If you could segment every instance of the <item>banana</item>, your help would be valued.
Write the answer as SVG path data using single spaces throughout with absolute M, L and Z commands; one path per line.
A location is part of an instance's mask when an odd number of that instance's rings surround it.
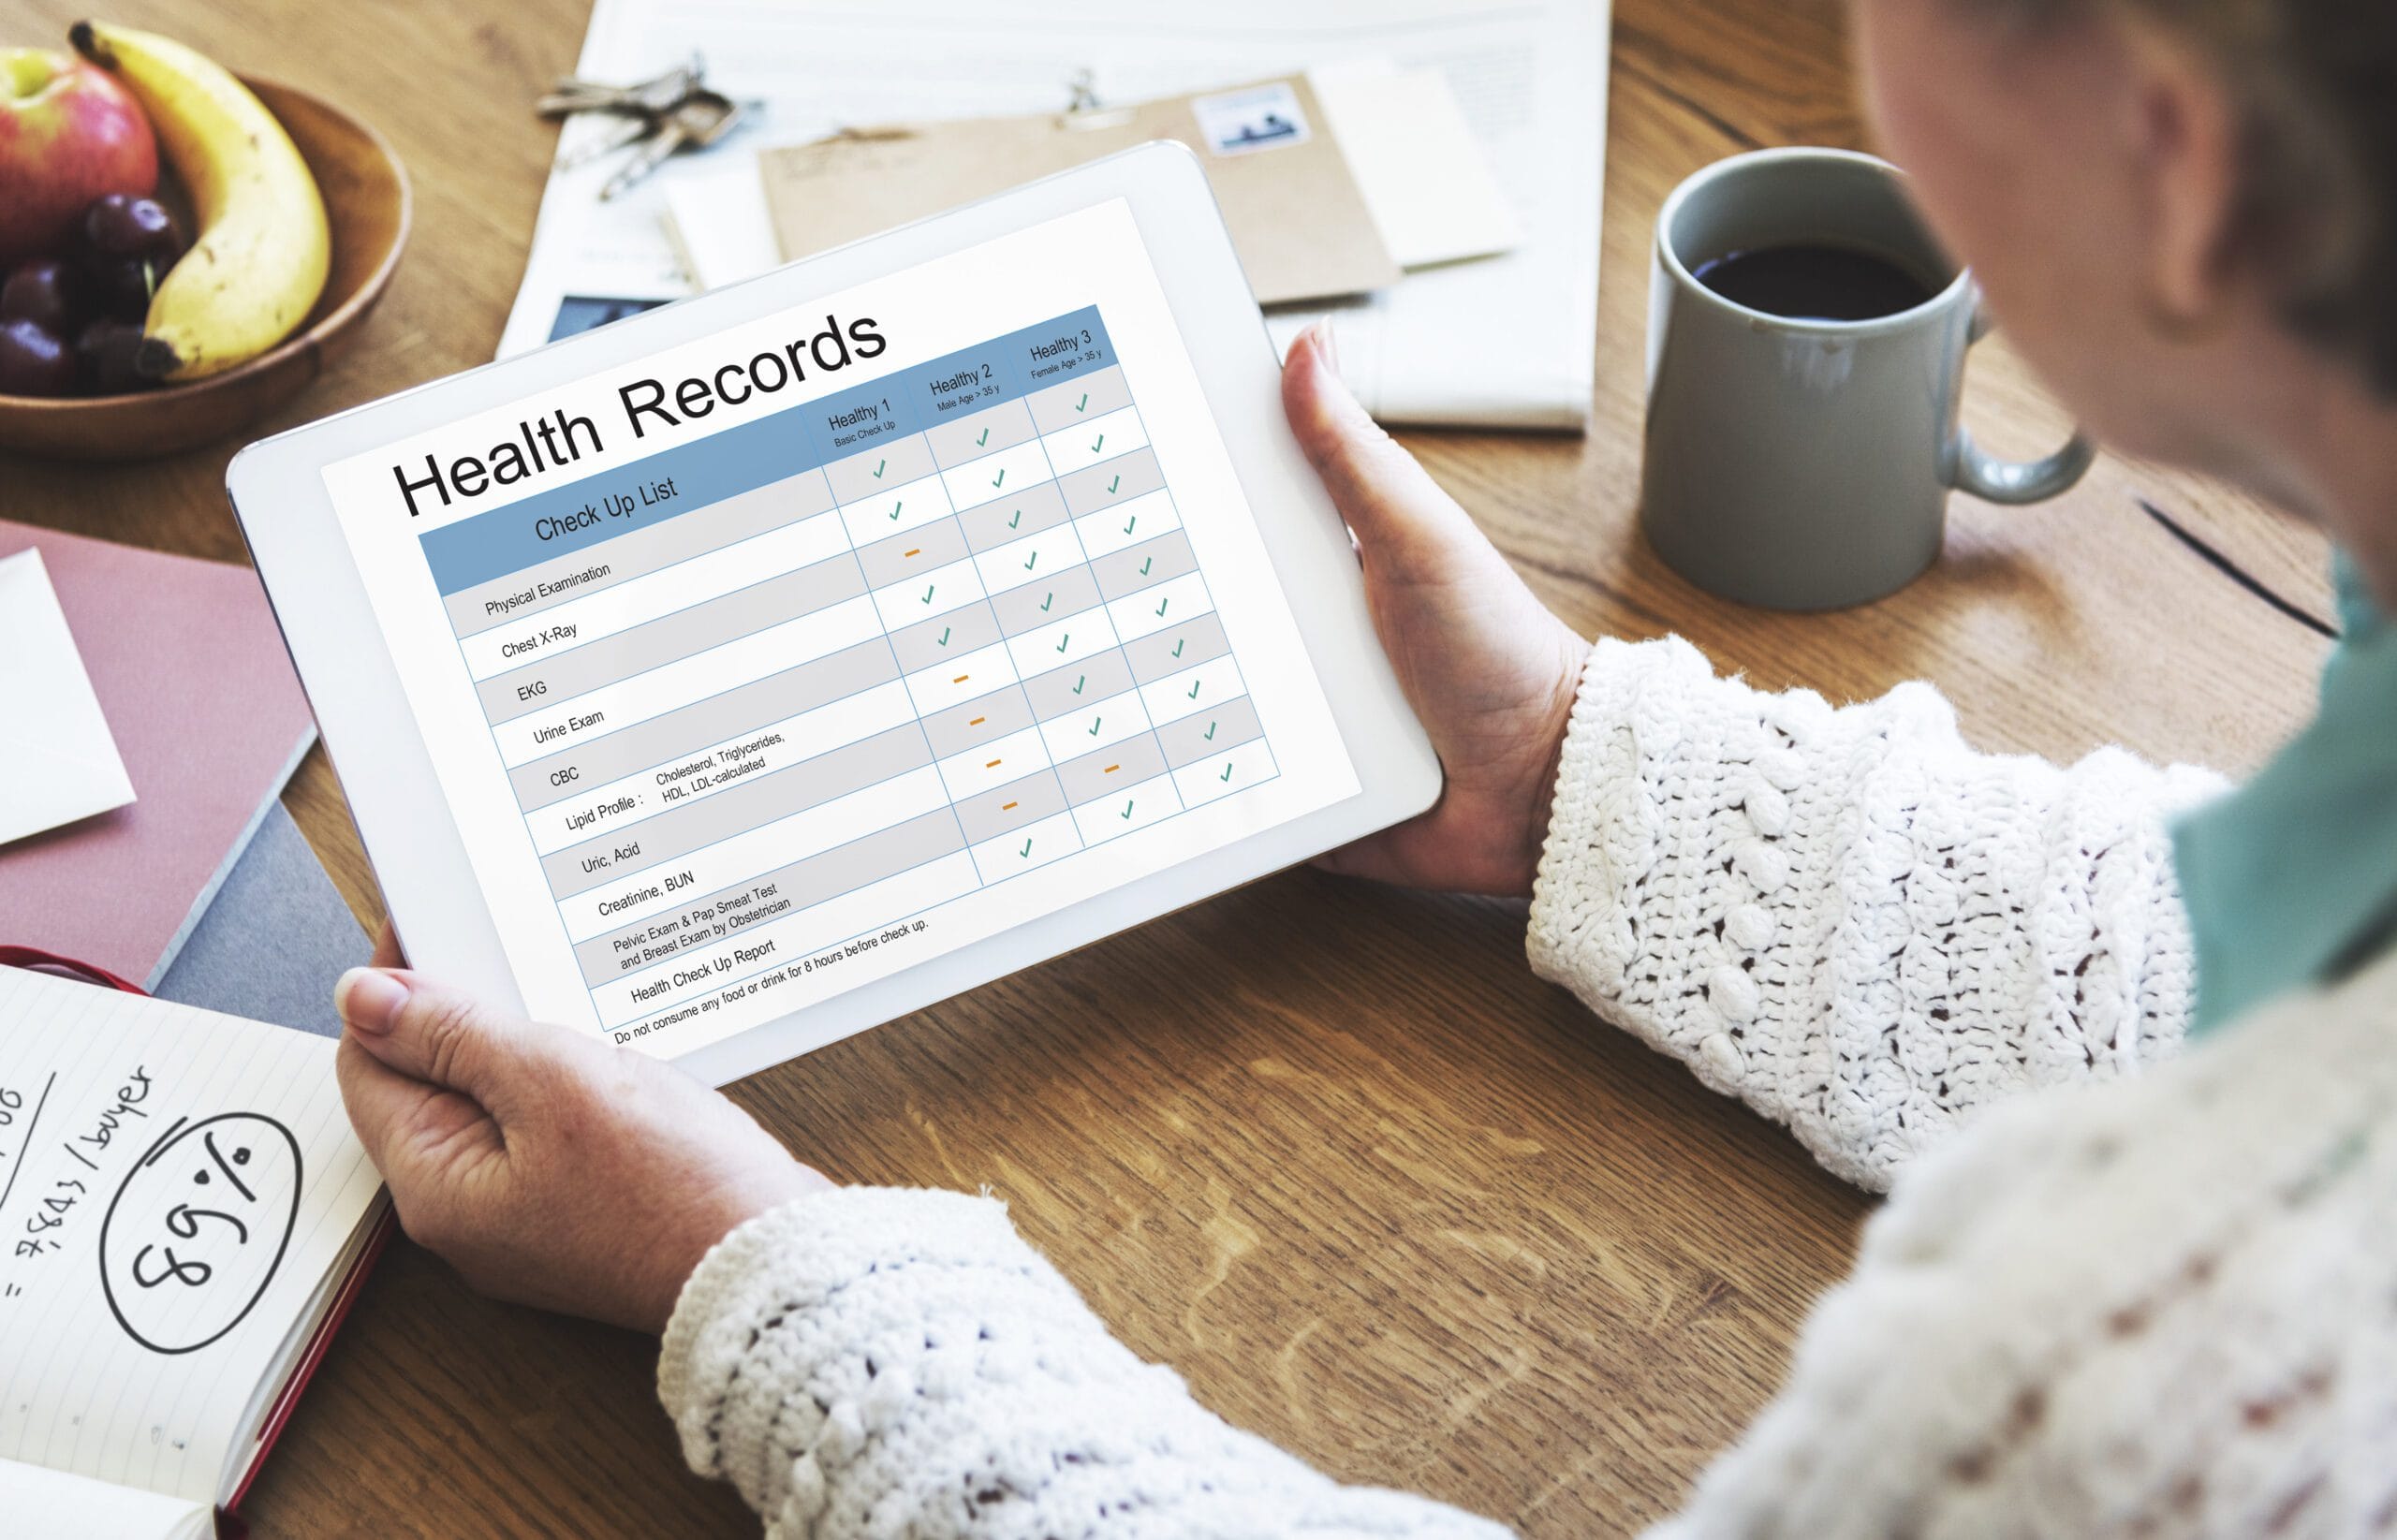
M 169 271 L 153 294 L 137 368 L 153 376 L 178 383 L 221 373 L 264 352 L 298 328 L 322 292 L 330 268 L 330 233 L 319 188 L 288 135 L 257 96 L 225 68 L 181 43 L 151 33 L 83 21 L 70 28 L 70 40 L 83 58 L 116 74 L 145 108 L 164 151 L 191 197 L 199 227 L 193 247 Z

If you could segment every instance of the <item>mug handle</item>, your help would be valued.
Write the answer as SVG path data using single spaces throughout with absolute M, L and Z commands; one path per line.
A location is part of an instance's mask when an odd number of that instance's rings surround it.
M 2062 493 L 2081 480 L 2095 461 L 2096 447 L 2085 435 L 2078 432 L 2058 451 L 2035 462 L 2015 462 L 2000 459 L 1980 448 L 1961 422 L 1955 429 L 1951 453 L 1950 485 L 1992 504 L 2017 506 L 2039 502 Z M 1967 345 L 1978 343 L 1994 328 L 1978 300 Z

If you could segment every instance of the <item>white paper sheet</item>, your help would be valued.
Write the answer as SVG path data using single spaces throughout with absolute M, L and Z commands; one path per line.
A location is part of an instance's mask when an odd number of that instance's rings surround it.
M 0 1460 L 0 1508 L 11 1527 L 7 1533 L 30 1536 L 72 1536 L 79 1540 L 204 1540 L 214 1533 L 213 1509 L 210 1504 L 113 1485 L 12 1461 Z
M 780 264 L 781 257 L 754 152 L 711 156 L 662 188 L 668 227 L 679 258 L 694 287 L 701 292 L 759 274 Z
M 1385 245 L 1401 268 L 1413 269 L 1505 253 L 1522 244 L 1522 231 L 1445 75 L 1436 68 L 1400 69 L 1386 59 L 1322 66 L 1310 71 L 1310 80 Z
M 1221 0 L 1203 10 L 1158 0 L 1128 5 L 1095 0 L 920 0 L 902 7 L 858 0 L 704 0 L 667 7 L 658 0 L 597 0 L 579 67 L 586 76 L 644 78 L 699 51 L 717 89 L 763 102 L 757 123 L 711 156 L 684 157 L 611 205 L 596 201 L 610 160 L 552 175 L 523 286 L 499 349 L 503 357 L 551 339 L 569 296 L 602 301 L 585 314 L 667 301 L 695 291 L 668 233 L 666 186 L 757 147 L 895 119 L 1055 110 L 1084 69 L 1103 100 L 1130 101 L 1375 55 L 1444 72 L 1523 227 L 1524 244 L 1506 256 L 1416 272 L 1390 290 L 1336 307 L 1345 369 L 1369 406 L 1387 422 L 1580 429 L 1592 390 L 1609 9 L 1607 0 Z M 1321 311 L 1277 313 L 1271 325 L 1282 344 Z M 569 125 L 563 149 L 605 130 L 599 124 Z
M 136 796 L 53 590 L 38 548 L 0 560 L 0 844 L 135 801 Z

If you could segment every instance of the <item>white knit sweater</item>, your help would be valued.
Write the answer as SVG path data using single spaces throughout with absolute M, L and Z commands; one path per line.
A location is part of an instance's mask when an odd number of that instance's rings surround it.
M 2178 1049 L 2191 1004 L 2192 964 L 2187 924 L 2170 870 L 2169 817 L 2224 788 L 2218 776 L 2184 768 L 2159 771 L 2110 748 L 2065 770 L 2033 757 L 1979 755 L 1963 744 L 1948 704 L 1927 685 L 1906 683 L 1876 701 L 1836 711 L 1810 691 L 1768 695 L 1713 676 L 1701 653 L 1678 638 L 1643 644 L 1601 641 L 1587 665 L 1565 746 L 1529 932 L 1533 965 L 1613 1022 L 1689 1064 L 1702 1081 L 1787 1125 L 1833 1172 L 1877 1192 L 1917 1153 L 1949 1136 L 1979 1107 L 2030 1089 L 2130 1072 Z
M 1929 1150 L 1868 1229 L 1854 1276 L 1818 1306 L 1782 1396 L 1713 1467 L 1666 1536 L 2367 1534 L 2397 1526 L 2397 963 L 2329 993 L 2287 1001 L 2171 1066 L 2125 1079 L 2180 1044 L 2190 968 L 2163 820 L 2216 783 L 2104 752 L 2070 769 L 1971 755 L 1936 696 L 1917 686 L 1847 711 L 1717 680 L 1683 643 L 1603 644 L 1592 653 L 1566 748 L 1530 930 L 1533 962 L 1612 1020 L 1791 1128 L 1831 1168 L 1876 1188 Z M 1199 1408 L 1172 1373 L 1126 1351 L 985 1197 L 856 1188 L 787 1205 L 736 1230 L 693 1273 L 665 1339 L 660 1390 L 695 1469 L 731 1480 L 780 1537 L 1496 1537 L 1498 1526 L 1407 1495 L 1343 1488 Z

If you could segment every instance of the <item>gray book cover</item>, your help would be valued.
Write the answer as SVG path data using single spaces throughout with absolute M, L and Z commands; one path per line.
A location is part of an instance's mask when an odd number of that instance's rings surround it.
M 270 799 L 256 830 L 152 991 L 162 999 L 330 1036 L 341 1033 L 331 1001 L 332 985 L 345 969 L 367 961 L 372 943 L 278 798 Z

